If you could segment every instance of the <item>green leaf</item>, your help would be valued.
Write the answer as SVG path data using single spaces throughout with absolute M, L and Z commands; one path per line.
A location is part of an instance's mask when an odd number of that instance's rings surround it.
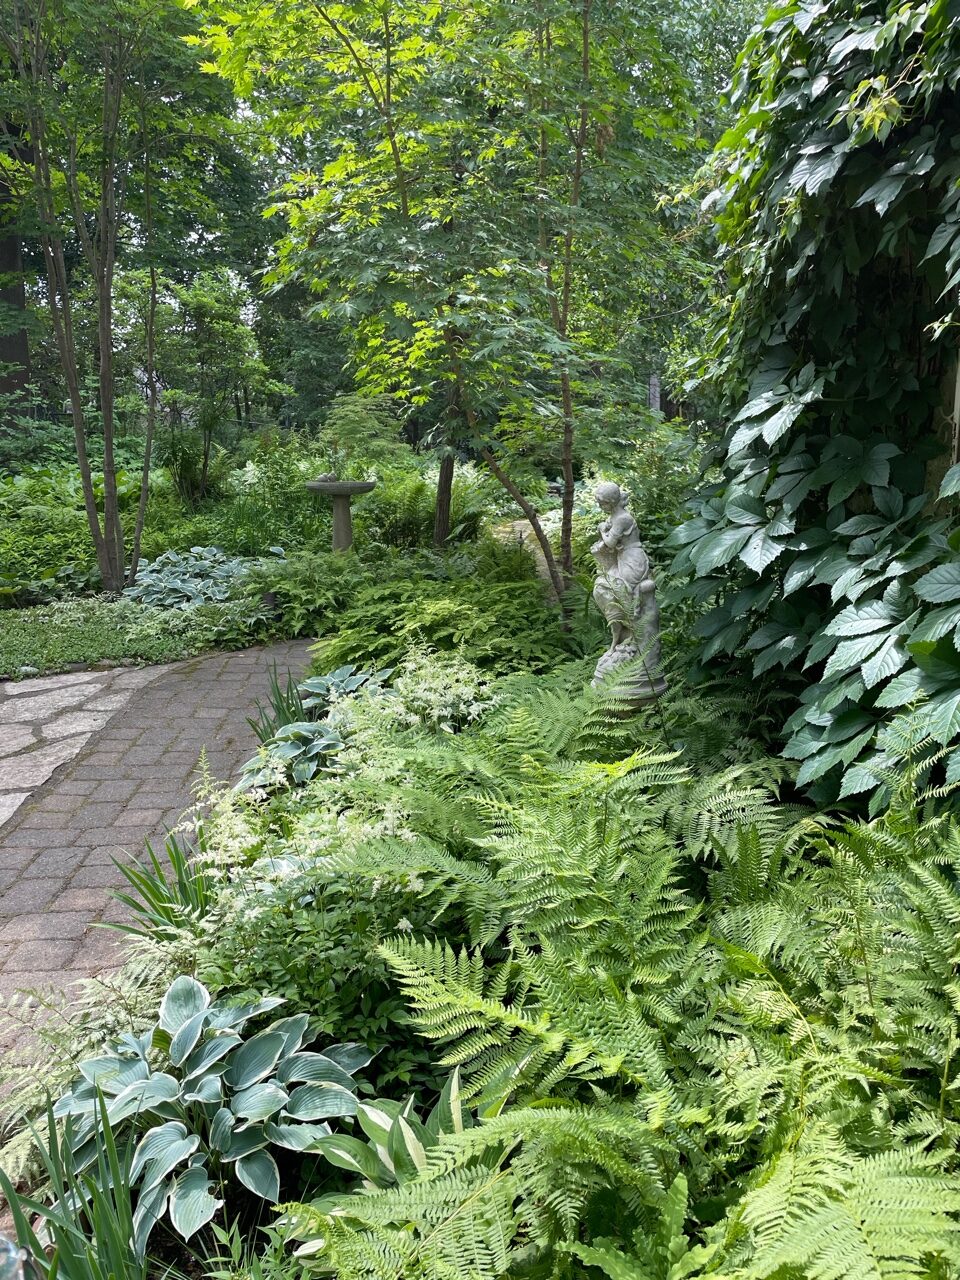
M 949 744 L 960 732 L 960 691 L 943 693 L 933 696 L 923 708 L 923 726 L 928 735 L 943 745 Z
M 286 1105 L 290 1096 L 286 1091 L 274 1083 L 257 1083 L 235 1095 L 231 1102 L 231 1108 L 237 1118 L 247 1120 L 262 1120 L 274 1114 Z M 309 1119 L 314 1117 L 304 1116 Z
M 286 1084 L 303 1082 L 308 1083 L 324 1083 L 337 1084 L 346 1089 L 353 1090 L 356 1086 L 349 1072 L 339 1063 L 325 1054 L 310 1052 L 300 1052 L 291 1055 L 280 1062 L 276 1074 L 281 1083 Z
M 739 559 L 749 568 L 760 574 L 785 551 L 785 544 L 771 538 L 765 530 L 757 530 L 739 554 Z
M 841 641 L 829 659 L 824 671 L 824 679 L 829 679 L 837 675 L 843 674 L 859 665 L 875 653 L 877 649 L 885 643 L 886 635 L 874 633 L 853 639 Z
M 199 1040 L 203 1030 L 207 1012 L 203 1011 L 194 1015 L 181 1025 L 172 1038 L 169 1053 L 171 1063 L 175 1066 L 180 1066 L 196 1045 Z
M 894 620 L 889 607 L 882 600 L 873 600 L 861 605 L 854 604 L 846 606 L 824 629 L 826 634 L 844 637 L 860 636 L 889 627 Z
M 944 477 L 938 493 L 938 499 L 942 499 L 960 494 L 960 462 L 949 468 Z
M 252 1037 L 231 1053 L 227 1060 L 226 1081 L 234 1089 L 241 1090 L 271 1074 L 284 1050 L 286 1036 L 281 1032 L 267 1031 Z
M 159 1024 L 161 1029 L 173 1035 L 191 1018 L 207 1009 L 210 1003 L 210 994 L 201 984 L 191 977 L 184 975 L 174 981 L 162 999 L 159 1012 Z
M 924 675 L 920 670 L 913 668 L 896 677 L 885 687 L 877 698 L 875 706 L 885 708 L 901 708 L 917 700 L 923 691 L 924 683 Z
M 264 1133 L 270 1143 L 286 1149 L 299 1152 L 312 1150 L 317 1142 L 330 1135 L 331 1127 L 325 1123 L 315 1124 L 306 1123 L 286 1124 L 278 1124 L 268 1121 L 264 1127 Z
M 335 1166 L 357 1173 L 374 1182 L 390 1181 L 390 1175 L 376 1155 L 367 1144 L 345 1135 L 336 1134 L 317 1143 L 314 1150 Z
M 211 1181 L 205 1167 L 195 1166 L 178 1175 L 171 1189 L 169 1207 L 171 1223 L 176 1231 L 184 1240 L 188 1240 L 213 1218 L 223 1201 L 215 1198 L 209 1191 Z
M 960 562 L 953 561 L 938 566 L 919 579 L 914 588 L 915 592 L 921 599 L 931 603 L 944 603 L 960 599 Z M 956 619 L 960 622 L 960 610 Z
M 273 1157 L 266 1150 L 257 1150 L 238 1159 L 235 1165 L 235 1172 L 240 1182 L 256 1195 L 273 1204 L 279 1200 L 280 1188 L 279 1170 Z
M 426 1172 L 428 1165 L 426 1146 L 431 1144 L 427 1132 L 412 1117 L 408 1118 L 401 1115 L 391 1128 L 388 1144 L 388 1151 L 398 1179 L 412 1179 Z
M 352 1092 L 338 1085 L 330 1084 L 305 1084 L 293 1089 L 286 1106 L 286 1114 L 294 1118 L 305 1120 L 317 1120 L 357 1114 L 357 1100 Z
M 871 688 L 882 681 L 895 675 L 909 660 L 909 656 L 901 644 L 899 635 L 891 635 L 884 642 L 880 649 L 862 665 L 862 674 L 866 687 Z
M 692 559 L 697 572 L 701 576 L 711 572 L 734 559 L 753 534 L 752 528 L 737 527 L 726 527 L 701 539 L 692 553 Z

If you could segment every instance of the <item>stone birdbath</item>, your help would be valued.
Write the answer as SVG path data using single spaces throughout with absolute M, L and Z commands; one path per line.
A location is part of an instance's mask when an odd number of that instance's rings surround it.
M 351 548 L 353 539 L 351 509 L 351 500 L 353 496 L 368 493 L 375 487 L 376 481 L 348 481 L 325 477 L 306 482 L 306 488 L 311 491 L 330 496 L 333 502 L 333 522 L 332 545 L 333 551 L 346 551 Z

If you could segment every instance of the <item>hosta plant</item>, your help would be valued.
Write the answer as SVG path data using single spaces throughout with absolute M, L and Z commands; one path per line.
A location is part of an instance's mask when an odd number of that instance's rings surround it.
M 349 663 L 328 674 L 311 677 L 295 687 L 289 683 L 285 689 L 274 676 L 272 694 L 273 716 L 261 707 L 259 722 L 250 721 L 260 739 L 259 751 L 242 768 L 237 790 L 270 789 L 309 782 L 317 773 L 333 766 L 334 759 L 344 744 L 343 725 L 330 716 L 337 702 L 363 689 L 376 694 L 385 692 L 382 684 L 392 674 L 389 669 L 376 672 L 359 671 Z
M 98 1096 L 106 1098 L 105 1115 L 119 1142 L 131 1148 L 131 1178 L 139 1193 L 134 1221 L 135 1244 L 141 1251 L 154 1225 L 166 1215 L 175 1231 L 187 1240 L 212 1219 L 222 1202 L 223 1186 L 231 1176 L 264 1200 L 275 1202 L 279 1196 L 279 1171 L 270 1147 L 299 1151 L 311 1149 L 332 1133 L 327 1120 L 357 1114 L 354 1074 L 371 1059 L 364 1047 L 346 1043 L 318 1052 L 304 1050 L 309 1020 L 306 1014 L 284 1017 L 254 1035 L 244 1035 L 246 1024 L 284 1002 L 273 996 L 239 1007 L 212 1000 L 204 985 L 183 975 L 172 983 L 162 1000 L 157 1024 L 143 1036 L 124 1035 L 109 1053 L 80 1063 L 80 1078 L 53 1108 L 56 1118 L 70 1119 L 79 1169 L 95 1162 L 101 1125 Z
M 227 556 L 220 548 L 195 546 L 187 552 L 167 551 L 152 561 L 141 562 L 135 584 L 124 591 L 126 597 L 160 608 L 188 608 L 196 604 L 226 601 L 234 597 L 249 572 L 252 562 L 247 558 Z M 270 547 L 270 554 L 282 556 L 282 548 Z

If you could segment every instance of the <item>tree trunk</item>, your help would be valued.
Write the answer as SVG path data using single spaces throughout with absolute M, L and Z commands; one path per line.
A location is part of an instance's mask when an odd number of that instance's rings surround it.
M 0 367 L 0 395 L 20 391 L 26 386 L 30 374 L 28 336 L 25 326 L 15 327 L 16 321 L 9 313 L 0 318 Z M 14 231 L 0 231 L 0 306 L 5 311 L 7 307 L 22 318 L 25 312 L 25 298 L 20 238 Z M 0 218 L 3 210 L 3 188 L 0 184 Z
M 446 542 L 450 534 L 452 492 L 455 468 L 455 458 L 452 452 L 446 450 L 441 457 L 437 488 L 433 542 L 434 548 L 441 548 Z

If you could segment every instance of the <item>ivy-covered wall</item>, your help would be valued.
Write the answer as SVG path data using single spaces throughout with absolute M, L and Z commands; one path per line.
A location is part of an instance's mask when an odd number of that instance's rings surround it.
M 960 270 L 960 0 L 900 3 L 803 0 L 775 5 L 742 54 L 734 87 L 738 118 L 714 155 L 717 186 L 706 202 L 716 219 L 726 283 L 702 377 L 719 388 L 729 418 L 711 448 L 722 479 L 701 493 L 696 516 L 676 532 L 677 569 L 692 574 L 699 594 L 713 603 L 699 626 L 704 663 L 750 663 L 753 674 L 795 691 L 795 709 L 785 726 L 785 754 L 800 761 L 799 780 L 825 800 L 869 792 L 881 804 L 889 771 L 907 755 L 930 761 L 933 782 L 960 779 L 960 532 L 952 533 L 960 468 L 949 468 L 952 423 L 944 425 L 944 387 L 953 381 L 958 335 L 957 291 Z

